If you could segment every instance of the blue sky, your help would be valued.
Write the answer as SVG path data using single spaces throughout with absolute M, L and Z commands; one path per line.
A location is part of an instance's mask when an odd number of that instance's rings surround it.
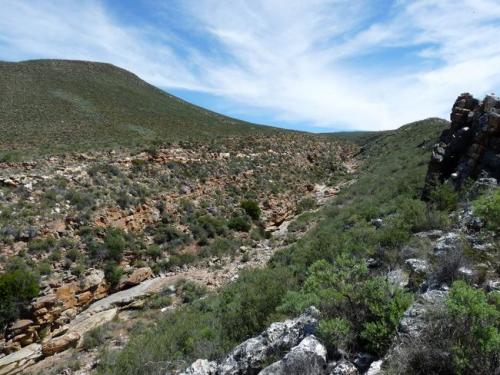
M 0 0 L 0 60 L 14 61 L 42 58 L 80 59 L 109 62 L 129 70 L 154 85 L 194 103 L 222 113 L 254 122 L 310 131 L 361 130 L 377 130 L 394 128 L 409 122 L 433 116 L 446 117 L 457 94 L 467 91 L 479 96 L 499 90 L 500 82 L 500 0 L 226 0 L 52 0 Z

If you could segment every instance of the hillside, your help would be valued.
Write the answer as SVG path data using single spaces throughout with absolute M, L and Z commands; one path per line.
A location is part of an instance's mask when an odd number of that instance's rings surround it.
M 277 132 L 272 128 L 250 124 L 215 113 L 188 103 L 162 91 L 140 79 L 132 73 L 109 64 L 81 61 L 53 60 L 36 60 L 14 63 L 0 61 L 0 151 L 24 150 L 48 153 L 56 151 L 96 149 L 114 146 L 131 146 L 140 144 L 195 139 L 208 139 L 217 137 Z

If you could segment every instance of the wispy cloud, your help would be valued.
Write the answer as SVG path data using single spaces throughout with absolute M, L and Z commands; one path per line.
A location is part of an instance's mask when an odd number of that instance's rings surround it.
M 166 89 L 187 89 L 218 97 L 235 113 L 262 111 L 270 115 L 269 123 L 301 124 L 323 128 L 385 129 L 430 116 L 446 116 L 452 101 L 458 93 L 468 90 L 480 95 L 500 88 L 500 4 L 497 0 L 386 1 L 308 0 L 195 0 L 171 1 L 162 6 L 146 1 L 140 4 L 133 22 L 127 21 L 111 2 L 87 1 L 43 1 L 31 2 L 0 0 L 0 58 L 12 60 L 39 57 L 87 59 L 111 62 L 130 70 L 152 83 Z M 141 15 L 155 20 L 140 22 Z

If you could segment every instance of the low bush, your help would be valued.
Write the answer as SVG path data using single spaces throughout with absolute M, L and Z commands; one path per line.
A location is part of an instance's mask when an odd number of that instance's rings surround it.
M 183 280 L 177 284 L 176 289 L 177 294 L 181 299 L 183 303 L 189 303 L 194 301 L 205 295 L 207 292 L 206 288 L 199 284 L 191 281 Z
M 241 202 L 241 206 L 244 210 L 248 216 L 250 216 L 253 220 L 257 220 L 259 219 L 261 214 L 261 210 L 258 204 L 258 202 L 251 200 L 245 200 Z
M 432 318 L 418 338 L 411 340 L 405 340 L 399 349 L 388 363 L 389 374 L 471 374 L 486 375 L 495 373 L 500 363 L 500 292 L 494 292 L 487 294 L 482 290 L 469 286 L 465 281 L 455 281 L 443 306 L 428 313 Z
M 323 337 L 330 329 L 331 335 L 326 341 L 332 344 L 338 341 L 336 329 L 341 329 L 344 340 L 342 349 L 351 350 L 361 347 L 376 355 L 381 355 L 389 346 L 400 318 L 411 302 L 411 296 L 399 289 L 390 286 L 386 279 L 381 277 L 371 277 L 364 263 L 346 255 L 340 255 L 332 263 L 322 260 L 315 262 L 310 268 L 303 289 L 298 292 L 288 292 L 280 309 L 283 311 L 298 314 L 308 306 L 313 305 L 317 306 L 328 321 L 323 323 Z M 330 321 L 334 318 L 341 320 Z
M 39 295 L 38 277 L 21 261 L 14 261 L 9 264 L 5 273 L 0 275 L 0 331 L 10 322 L 18 318 L 27 306 L 31 299 Z
M 248 216 L 238 216 L 231 218 L 228 222 L 228 226 L 230 229 L 242 232 L 247 232 L 251 229 L 251 224 L 247 217 Z
M 500 230 L 500 189 L 496 189 L 482 196 L 474 202 L 474 212 L 480 217 L 486 221 L 487 227 L 493 230 L 498 231 Z
M 118 284 L 124 271 L 113 262 L 108 262 L 106 265 L 104 270 L 105 274 L 106 281 L 110 284 L 111 288 L 115 288 Z

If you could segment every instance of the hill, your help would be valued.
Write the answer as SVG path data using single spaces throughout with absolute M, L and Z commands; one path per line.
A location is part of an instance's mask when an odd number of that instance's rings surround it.
M 22 62 L 0 62 L 0 133 L 0 151 L 35 151 L 48 153 L 56 151 L 96 149 L 117 146 L 130 146 L 156 141 L 164 142 L 191 139 L 209 139 L 215 137 L 274 132 L 279 130 L 268 127 L 254 125 L 218 114 L 186 102 L 147 83 L 128 71 L 109 64 L 83 61 L 53 60 L 35 60 Z

